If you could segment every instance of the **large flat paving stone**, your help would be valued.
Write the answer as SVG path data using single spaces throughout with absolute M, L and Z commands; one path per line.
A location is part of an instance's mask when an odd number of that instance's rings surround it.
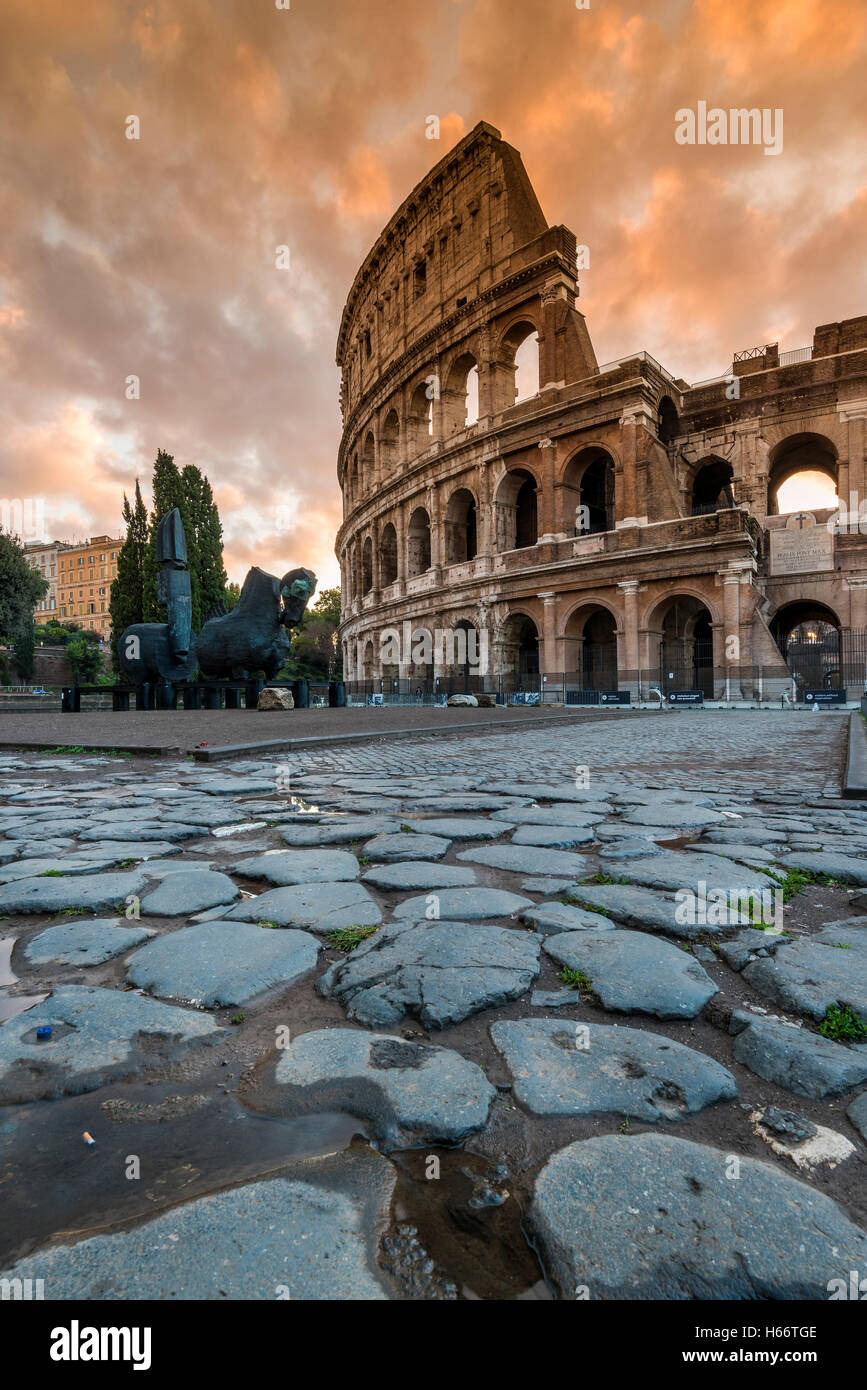
M 323 883 L 349 881 L 358 877 L 360 868 L 357 857 L 346 851 L 321 849 L 292 849 L 283 851 L 268 852 L 238 861 L 231 866 L 231 872 L 240 876 L 265 880 L 277 886 L 285 886 L 307 883 Z
M 642 1012 L 664 1019 L 695 1017 L 718 989 L 699 963 L 673 944 L 642 933 L 620 930 L 613 932 L 569 932 L 547 937 L 544 947 L 546 952 L 567 968 L 583 971 L 590 979 L 593 991 L 606 1008 L 620 1012 Z
M 86 921 L 73 921 L 48 928 L 31 939 L 24 947 L 24 957 L 30 965 L 37 966 L 50 964 L 84 966 L 97 965 L 135 947 L 153 936 L 153 931 L 144 927 L 128 925 L 121 917 Z
M 839 853 L 829 853 L 818 851 L 793 850 L 782 861 L 787 868 L 793 868 L 818 874 L 826 874 L 833 879 L 861 886 L 867 885 L 867 858 Z
M 240 891 L 231 878 L 220 872 L 192 868 L 163 876 L 155 889 L 144 897 L 141 903 L 141 910 L 145 915 L 171 917 L 184 916 L 214 907 L 230 904 L 238 898 Z
M 715 854 L 688 853 L 684 851 L 669 851 L 663 854 L 653 855 L 646 860 L 634 859 L 606 862 L 606 872 L 613 878 L 624 878 L 629 882 L 674 892 L 684 889 L 696 890 L 702 881 L 708 889 L 721 889 L 728 893 L 766 892 L 774 887 L 774 880 L 761 871 Z
M 176 1060 L 186 1045 L 215 1041 L 226 1033 L 208 1016 L 155 1001 L 131 992 L 73 985 L 57 987 L 49 998 L 0 1026 L 0 1105 L 85 1092 Z M 37 1027 L 52 1025 L 54 1035 L 46 1040 L 36 1040 Z
M 731 824 L 730 819 L 721 812 L 710 807 L 686 803 L 675 803 L 655 800 L 629 811 L 623 818 L 626 823 L 633 825 L 646 825 L 676 829 L 701 828 L 712 825 L 726 826 Z
M 514 1091 L 521 1104 L 538 1115 L 616 1113 L 644 1121 L 673 1120 L 696 1112 L 720 1100 L 736 1099 L 738 1091 L 734 1076 L 716 1061 L 671 1039 L 632 1028 L 592 1024 L 580 1026 L 557 1020 L 528 1019 L 493 1023 L 490 1028 L 492 1040 L 504 1058 L 514 1081 Z
M 208 828 L 203 826 L 174 824 L 163 821 L 138 824 L 127 820 L 120 820 L 93 825 L 82 830 L 79 822 L 78 838 L 82 842 L 98 842 L 123 839 L 131 843 L 144 844 L 148 842 L 179 842 L 187 839 L 200 838 L 209 834 Z
M 341 1154 L 301 1166 L 294 1173 L 203 1196 L 138 1224 L 69 1244 L 54 1245 L 32 1252 L 3 1274 L 4 1278 L 43 1278 L 52 1297 L 60 1300 L 267 1301 L 284 1298 L 301 1301 L 383 1300 L 391 1297 L 376 1263 L 376 1250 L 388 1224 L 396 1171 L 385 1157 L 368 1151 Z
M 608 914 L 618 924 L 638 930 L 661 933 L 684 939 L 692 939 L 705 932 L 713 933 L 720 931 L 718 927 L 678 921 L 678 902 L 674 897 L 638 885 L 581 883 L 571 885 L 569 891 L 583 902 Z
M 439 1143 L 454 1144 L 484 1127 L 495 1092 L 481 1068 L 455 1051 L 386 1035 L 348 1029 L 325 1029 L 303 1034 L 281 1051 L 276 1070 L 280 1113 L 294 1115 L 333 1111 L 346 1111 L 366 1121 L 370 1135 L 381 1149 L 392 1149 Z
M 646 1133 L 634 1136 L 609 1135 L 572 1143 L 549 1159 L 537 1178 L 528 1225 L 547 1271 L 563 1299 L 573 1300 L 581 1289 L 593 1300 L 827 1300 L 829 1281 L 867 1264 L 867 1237 L 830 1198 L 771 1164 L 739 1156 L 739 1178 L 731 1180 L 730 1154 L 666 1134 Z
M 547 807 L 530 806 L 526 807 L 511 807 L 495 812 L 491 819 L 495 821 L 505 821 L 518 825 L 526 825 L 570 827 L 591 827 L 600 817 L 591 815 L 571 804 L 558 804 Z
M 572 846 L 592 843 L 596 837 L 591 829 L 580 827 L 533 825 L 524 825 L 517 828 L 512 835 L 511 843 L 515 845 L 526 845 L 555 848 L 568 848 Z
M 554 901 L 543 903 L 523 910 L 520 914 L 521 919 L 542 935 L 551 935 L 559 932 L 584 930 L 601 931 L 615 930 L 616 926 L 607 916 L 587 910 L 578 906 Z
M 842 1094 L 867 1079 L 867 1045 L 847 1046 L 801 1028 L 739 1010 L 732 1015 L 730 1031 L 736 1034 L 733 1051 L 735 1058 L 756 1074 L 799 1095 L 818 1099 Z
M 226 919 L 253 922 L 273 922 L 282 927 L 295 927 L 325 933 L 352 926 L 378 925 L 382 919 L 381 911 L 364 886 L 356 881 L 335 883 L 305 884 L 273 889 L 254 898 L 246 899 L 225 914 Z
M 340 1000 L 349 1017 L 372 1028 L 397 1024 L 409 1011 L 427 1027 L 442 1027 L 455 1023 L 487 1007 L 495 1007 L 517 997 L 528 989 L 539 972 L 539 935 L 482 924 L 472 926 L 464 922 L 431 921 L 416 924 L 397 922 L 386 926 L 351 953 L 350 957 L 333 965 L 316 985 L 322 995 Z
M 147 884 L 147 875 L 138 869 L 123 873 L 101 873 L 63 877 L 38 877 L 0 886 L 0 914 L 49 914 L 69 908 L 92 910 L 113 908 L 125 903 L 127 896 L 139 896 Z
M 449 840 L 455 839 L 482 840 L 497 838 L 509 832 L 510 826 L 480 817 L 427 817 L 419 820 L 408 820 L 404 822 L 414 832 L 427 835 L 441 836 Z
M 149 861 L 153 859 L 179 855 L 182 853 L 182 845 L 167 841 L 134 842 L 119 840 L 100 840 L 85 844 L 79 844 L 76 848 L 74 858 L 82 860 L 107 856 L 119 861 L 130 860 Z
M 361 879 L 385 891 L 405 891 L 468 886 L 477 883 L 476 874 L 471 868 L 459 865 L 448 865 L 420 860 L 416 862 L 389 863 L 376 865 L 364 871 Z
M 588 873 L 588 861 L 584 856 L 560 850 L 522 846 L 511 843 L 502 845 L 483 845 L 459 851 L 456 857 L 459 861 L 475 863 L 509 872 L 562 876 L 574 879 Z
M 362 852 L 364 857 L 374 860 L 388 863 L 409 860 L 428 860 L 441 858 L 448 851 L 450 840 L 430 834 L 397 833 L 377 836 L 365 843 Z
M 320 944 L 310 933 L 294 930 L 276 931 L 241 922 L 208 921 L 159 937 L 135 953 L 128 963 L 128 976 L 132 983 L 160 997 L 186 1002 L 204 1008 L 240 1004 L 278 985 L 288 985 L 315 966 Z
M 813 936 L 778 945 L 773 958 L 755 960 L 744 967 L 743 976 L 752 986 L 785 1008 L 821 1020 L 834 1002 L 846 1005 L 867 1020 L 867 935 L 862 928 L 846 931 L 845 924 L 835 925 Z
M 281 830 L 281 838 L 290 846 L 319 846 L 363 840 L 381 833 L 400 832 L 401 821 L 393 817 L 381 816 L 347 817 L 314 825 L 295 824 Z
M 394 919 L 418 921 L 437 916 L 442 919 L 456 921 L 475 921 L 487 918 L 513 917 L 521 908 L 532 906 L 532 900 L 506 890 L 481 887 L 459 887 L 439 889 L 425 896 L 415 896 L 404 900 L 393 909 Z
M 48 876 L 72 876 L 104 871 L 116 866 L 119 861 L 117 857 L 103 856 L 94 859 L 75 856 L 58 857 L 54 856 L 49 858 L 38 858 L 22 859 L 5 865 L 0 871 L 0 883 L 16 882 L 24 879 Z

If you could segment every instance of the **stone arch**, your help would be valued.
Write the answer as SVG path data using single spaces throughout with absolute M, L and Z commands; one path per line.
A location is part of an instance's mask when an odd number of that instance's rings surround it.
M 434 437 L 434 410 L 433 387 L 428 379 L 435 375 L 432 370 L 424 378 L 410 389 L 409 406 L 407 418 L 407 452 L 410 460 L 430 448 Z
M 477 358 L 469 351 L 463 351 L 456 357 L 447 371 L 442 389 L 442 409 L 443 431 L 445 438 L 477 422 L 479 414 L 479 375 Z
M 400 424 L 397 411 L 392 407 L 387 413 L 381 427 L 380 434 L 380 478 L 390 477 L 395 472 L 399 464 L 400 444 Z
M 681 591 L 658 600 L 647 623 L 650 636 L 658 642 L 659 681 L 665 695 L 672 690 L 701 690 L 706 698 L 714 697 L 714 641 L 713 637 L 714 615 L 705 598 Z
M 368 681 L 373 680 L 376 674 L 376 667 L 375 650 L 373 641 L 368 639 L 364 643 L 362 650 L 362 664 L 361 675 L 362 679 Z
M 663 445 L 667 446 L 675 439 L 680 429 L 679 417 L 676 405 L 669 395 L 665 394 L 659 400 L 657 411 L 657 432 L 659 440 Z
M 770 628 L 798 690 L 807 690 L 844 687 L 846 683 L 842 659 L 842 624 L 837 613 L 830 605 L 810 599 L 797 599 L 781 604 L 770 621 Z
M 362 551 L 361 580 L 361 590 L 362 598 L 373 589 L 373 545 L 371 536 L 367 536 L 363 542 Z
M 497 550 L 501 552 L 534 546 L 538 539 L 538 502 L 539 484 L 532 472 L 524 466 L 508 470 L 498 486 L 494 503 L 496 522 Z
M 368 430 L 364 437 L 361 452 L 360 495 L 368 493 L 374 489 L 376 482 L 376 444 L 373 430 Z
M 424 507 L 419 506 L 415 508 L 410 517 L 407 533 L 407 573 L 410 578 L 423 574 L 431 568 L 431 531 L 429 514 Z
M 499 375 L 500 383 L 497 393 L 496 409 L 501 410 L 538 394 L 540 384 L 539 373 L 539 328 L 532 318 L 522 313 L 505 329 L 500 338 L 497 357 L 502 370 Z
M 465 487 L 460 487 L 450 495 L 446 508 L 444 522 L 444 534 L 445 564 L 468 562 L 473 560 L 477 553 L 478 511 L 475 497 L 472 491 Z
M 768 458 L 768 515 L 790 514 L 802 508 L 820 510 L 824 507 L 836 507 L 839 467 L 837 448 L 827 436 L 809 432 L 802 432 L 787 437 L 779 442 L 770 452 Z M 801 498 L 791 496 L 792 489 L 786 489 L 780 506 L 779 490 L 796 478 L 805 485 L 811 479 L 813 488 L 818 488 L 820 478 L 829 479 L 833 485 L 833 496 L 828 488 L 826 500 L 819 491 L 816 500 L 811 500 L 808 494 L 802 493 Z
M 495 636 L 494 647 L 495 664 L 499 673 L 511 679 L 516 686 L 523 685 L 525 678 L 532 684 L 538 683 L 540 664 L 540 636 L 536 622 L 527 612 L 516 610 L 509 613 L 500 625 Z
M 569 459 L 563 471 L 561 486 L 561 530 L 570 535 L 594 534 L 613 530 L 615 526 L 615 464 L 609 450 L 596 446 L 589 446 L 581 449 Z
M 568 678 L 572 675 L 581 689 L 602 691 L 616 689 L 618 680 L 617 639 L 618 617 L 608 604 L 592 600 L 580 600 L 567 616 L 563 628 L 564 667 Z
M 736 506 L 733 491 L 733 469 L 730 463 L 714 455 L 709 455 L 697 463 L 692 483 L 690 511 L 693 516 L 705 515 Z
M 398 550 L 396 529 L 392 522 L 387 522 L 383 528 L 379 540 L 379 560 L 380 586 L 384 588 L 396 581 L 398 574 Z

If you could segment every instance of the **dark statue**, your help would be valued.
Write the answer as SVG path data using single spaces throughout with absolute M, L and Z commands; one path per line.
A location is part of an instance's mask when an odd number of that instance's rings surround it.
M 162 681 L 173 683 L 191 681 L 198 665 L 206 678 L 246 679 L 259 670 L 272 680 L 291 654 L 290 631 L 300 623 L 318 581 L 308 569 L 296 568 L 280 579 L 254 567 L 247 574 L 237 606 L 231 612 L 213 611 L 197 636 L 193 634 L 190 575 L 187 570 L 187 546 L 180 514 L 175 508 L 157 525 L 156 552 L 159 568 L 156 597 L 167 610 L 168 623 L 133 624 L 124 631 L 117 645 L 120 668 L 134 684 Z
M 316 587 L 316 577 L 310 570 L 300 568 L 290 571 L 280 580 L 257 567 L 247 573 L 238 603 L 231 612 L 210 618 L 203 626 L 197 640 L 198 661 L 203 673 L 209 677 L 229 676 L 233 679 L 243 679 L 261 669 L 267 679 L 273 679 L 290 655 L 289 631 L 300 623 L 307 605 Z
M 166 607 L 168 616 L 167 624 L 147 623 L 134 624 L 126 628 L 118 643 L 119 664 L 123 672 L 136 684 L 162 680 L 172 682 L 191 680 L 197 665 L 196 639 L 192 632 L 192 613 L 190 575 L 187 570 L 187 546 L 179 509 L 172 509 L 157 526 L 155 545 L 158 564 L 157 593 L 158 602 Z

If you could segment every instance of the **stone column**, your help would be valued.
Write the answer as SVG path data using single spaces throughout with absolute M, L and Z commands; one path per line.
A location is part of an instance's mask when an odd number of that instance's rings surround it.
M 640 583 L 638 579 L 619 581 L 617 587 L 623 596 L 624 611 L 623 624 L 623 651 L 625 670 L 637 673 L 640 663 L 639 644 L 639 596 Z M 637 674 L 630 679 L 637 680 Z
M 431 532 L 430 538 L 431 544 L 431 568 L 434 573 L 433 583 L 438 586 L 441 582 L 442 566 L 444 562 L 443 551 L 443 530 L 441 518 L 441 505 L 440 490 L 438 484 L 434 484 L 429 488 L 428 499 L 428 510 Z
M 538 446 L 541 458 L 541 494 L 538 499 L 538 543 L 555 541 L 556 524 L 554 514 L 556 463 L 556 444 L 549 438 L 545 438 L 540 441 Z
M 855 512 L 867 502 L 867 469 L 865 465 L 865 423 L 867 419 L 867 400 L 842 402 L 839 407 L 840 418 L 848 427 L 848 460 L 840 460 L 838 484 L 838 492 L 841 504 L 850 510 L 855 499 Z M 850 494 L 854 494 L 855 498 L 850 500 Z
M 743 662 L 741 647 L 740 620 L 740 590 L 741 576 L 738 571 L 724 570 L 719 575 L 723 588 L 723 622 L 720 637 L 721 649 L 720 654 L 721 662 L 726 674 L 726 685 L 725 698 L 732 698 L 741 695 L 739 669 Z
M 547 591 L 538 594 L 543 604 L 540 661 L 540 673 L 553 677 L 557 671 L 556 630 L 556 607 L 558 594 L 554 591 Z

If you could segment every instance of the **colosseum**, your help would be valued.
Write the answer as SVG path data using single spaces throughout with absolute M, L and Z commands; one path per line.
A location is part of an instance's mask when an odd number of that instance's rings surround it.
M 587 253 L 567 227 L 548 225 L 518 153 L 487 123 L 479 123 L 415 188 L 384 229 L 355 277 L 342 317 L 337 348 L 343 428 L 337 468 L 345 509 L 335 548 L 341 566 L 343 603 L 340 636 L 349 691 L 402 699 L 467 690 L 570 703 L 647 699 L 653 690 L 686 699 L 730 700 L 853 699 L 864 689 L 867 617 L 865 425 L 867 418 L 867 316 L 819 326 L 810 346 L 780 353 L 778 343 L 736 352 L 728 372 L 693 385 L 671 375 L 646 350 L 600 367 L 580 310 L 578 275 Z

